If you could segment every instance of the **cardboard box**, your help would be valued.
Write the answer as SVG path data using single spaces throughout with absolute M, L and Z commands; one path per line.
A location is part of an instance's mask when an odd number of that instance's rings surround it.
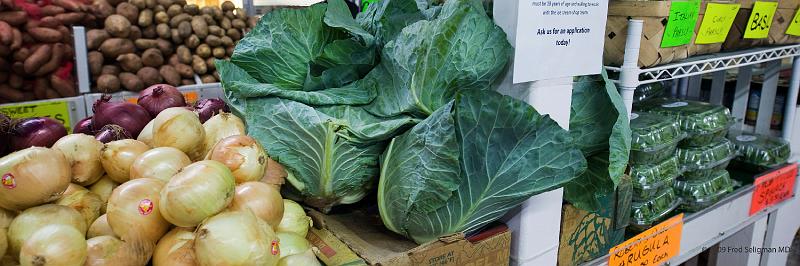
M 495 265 L 509 265 L 511 238 L 511 232 L 505 225 L 499 224 L 491 226 L 486 230 L 474 236 L 466 237 L 462 234 L 456 234 L 443 237 L 435 241 L 419 245 L 386 229 L 377 214 L 372 214 L 359 210 L 342 214 L 326 215 L 310 210 L 309 215 L 314 221 L 314 227 L 310 229 L 307 238 L 313 246 L 319 249 L 318 258 L 328 265 L 455 265 L 462 266 Z

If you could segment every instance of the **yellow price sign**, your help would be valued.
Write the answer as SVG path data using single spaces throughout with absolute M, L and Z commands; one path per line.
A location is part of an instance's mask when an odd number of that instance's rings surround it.
M 798 10 L 795 14 L 793 19 L 787 29 L 786 34 L 790 35 L 799 36 L 800 36 L 800 9 L 798 9 Z
M 731 27 L 740 8 L 740 4 L 730 4 L 708 3 L 701 25 L 697 33 L 696 44 L 708 44 L 724 42 Z
M 746 39 L 757 39 L 768 38 L 769 30 L 773 20 L 775 11 L 777 10 L 778 2 L 765 2 L 757 1 L 754 5 L 745 30 L 744 37 Z
M 48 117 L 60 122 L 65 126 L 68 132 L 71 132 L 71 124 L 69 103 L 66 101 L 50 101 L 50 102 L 18 104 L 0 107 L 0 112 L 12 118 Z
M 679 214 L 641 233 L 619 245 L 618 245 L 609 250 L 609 266 L 639 266 L 662 265 L 671 258 L 679 254 L 682 234 L 683 218 L 683 214 Z

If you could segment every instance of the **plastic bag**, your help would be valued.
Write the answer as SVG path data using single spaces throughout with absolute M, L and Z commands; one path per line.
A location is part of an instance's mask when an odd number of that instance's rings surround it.
M 681 200 L 670 186 L 666 188 L 661 190 L 656 196 L 649 200 L 640 202 L 636 201 L 632 202 L 631 219 L 630 228 L 636 231 L 643 231 L 663 220 L 666 216 L 680 205 Z
M 733 182 L 730 178 L 729 173 L 725 170 L 718 170 L 707 179 L 702 179 L 684 180 L 680 178 L 676 180 L 673 186 L 677 195 L 682 198 L 681 209 L 692 212 L 698 211 L 714 204 L 726 194 L 733 190 Z
M 662 96 L 664 92 L 664 85 L 660 82 L 654 82 L 656 83 L 651 83 L 638 86 L 634 92 L 634 96 L 633 103 L 638 103 Z
M 787 162 L 790 155 L 790 145 L 785 139 L 770 136 L 743 134 L 738 136 L 730 138 L 739 154 L 735 159 L 737 165 L 741 166 L 749 170 L 753 170 L 758 171 L 776 167 Z
M 680 142 L 680 146 L 703 146 L 711 143 L 723 138 L 727 133 L 728 128 L 732 125 L 733 120 L 728 109 L 722 106 L 709 104 L 704 102 L 665 98 L 659 98 L 647 102 L 637 107 L 637 109 L 648 112 L 658 113 L 664 115 L 673 120 L 677 120 L 681 127 L 689 136 Z
M 633 187 L 634 197 L 638 199 L 649 199 L 655 196 L 662 188 L 671 186 L 676 178 L 681 175 L 677 157 L 673 156 L 657 164 L 643 165 L 630 165 L 630 175 L 632 179 Z
M 676 154 L 683 171 L 687 171 L 708 170 L 723 165 L 727 166 L 727 163 L 737 155 L 736 151 L 732 142 L 724 138 L 719 141 L 706 146 L 694 147 L 678 148 Z
M 632 113 L 630 123 L 632 133 L 630 161 L 635 164 L 653 164 L 658 163 L 672 156 L 679 141 L 685 138 L 686 134 L 681 131 L 680 126 L 678 122 L 662 115 L 653 113 Z

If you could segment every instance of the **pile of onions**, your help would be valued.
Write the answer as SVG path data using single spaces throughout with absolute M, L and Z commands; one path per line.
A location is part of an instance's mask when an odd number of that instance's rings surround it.
M 103 202 L 103 204 L 101 207 L 101 212 L 104 213 L 106 212 L 106 204 L 114 188 L 116 188 L 119 184 L 110 179 L 106 174 L 98 181 L 93 184 L 89 189 L 92 192 L 99 196 Z
M 107 214 L 103 214 L 93 221 L 89 228 L 87 232 L 87 238 L 91 238 L 99 236 L 114 236 L 114 232 L 108 224 L 107 218 Z
M 60 199 L 55 202 L 56 204 L 73 208 L 81 214 L 88 226 L 100 216 L 101 208 L 104 203 L 100 197 L 85 188 L 75 184 L 70 184 L 68 189 L 65 192 Z
M 100 162 L 100 155 L 103 144 L 89 135 L 81 134 L 70 134 L 60 139 L 53 145 L 53 149 L 61 151 L 65 156 L 71 167 L 72 178 L 72 182 L 85 186 L 90 185 L 97 181 L 103 176 L 104 172 L 103 166 Z
M 236 116 L 230 113 L 225 113 L 223 112 L 212 117 L 203 123 L 203 127 L 205 132 L 204 144 L 204 149 L 203 154 L 207 154 L 213 147 L 216 144 L 221 140 L 227 137 L 237 135 L 246 135 L 244 122 Z
M 279 190 L 274 186 L 259 182 L 247 182 L 236 186 L 234 198 L 229 207 L 230 210 L 244 211 L 248 209 L 254 213 L 254 215 L 268 223 L 271 227 L 276 228 L 280 223 L 283 216 L 284 206 Z
M 78 134 L 95 135 L 96 130 L 94 128 L 92 124 L 92 120 L 93 118 L 94 117 L 90 116 L 79 121 L 73 126 L 72 131 L 74 134 Z
M 185 97 L 174 87 L 167 84 L 155 84 L 140 92 L 137 103 L 150 113 L 149 114 L 153 117 L 157 116 L 162 111 L 168 108 L 175 107 L 182 107 L 186 106 Z
M 280 241 L 268 224 L 254 216 L 250 211 L 231 211 L 221 213 L 206 220 L 197 228 L 195 242 L 195 254 L 200 265 L 276 265 L 280 257 Z
M 194 251 L 194 241 L 195 237 L 194 228 L 176 227 L 159 240 L 158 244 L 156 246 L 152 261 L 154 266 L 192 266 L 197 265 L 197 262 Z
M 165 219 L 175 225 L 183 227 L 192 227 L 196 226 L 205 219 L 220 212 L 228 206 L 232 200 L 235 189 L 235 181 L 229 169 L 217 161 L 204 160 L 189 165 L 172 177 L 161 192 L 160 210 Z
M 154 121 L 156 120 L 151 120 L 143 129 L 142 131 L 136 139 L 150 146 L 154 146 L 152 141 L 153 137 L 153 129 Z
M 37 117 L 19 120 L 12 124 L 10 143 L 12 151 L 16 151 L 31 147 L 50 147 L 59 139 L 67 135 L 67 131 L 63 124 L 53 119 L 46 117 Z
M 9 241 L 9 245 L 11 254 L 18 254 L 25 240 L 28 240 L 35 232 L 48 225 L 57 224 L 66 225 L 74 228 L 83 236 L 87 229 L 87 226 L 84 219 L 78 212 L 71 208 L 64 206 L 52 204 L 47 204 L 27 209 L 18 215 L 12 222 L 9 227 L 8 235 Z
M 87 256 L 87 243 L 82 232 L 80 232 L 73 227 L 67 225 L 57 224 L 53 224 L 44 227 L 32 234 L 25 242 L 21 249 L 20 256 L 20 261 L 22 265 L 83 265 Z
M 294 233 L 301 236 L 306 236 L 308 231 L 312 224 L 312 221 L 310 217 L 306 216 L 305 212 L 301 206 L 297 203 L 291 200 L 285 199 L 283 200 L 284 206 L 284 211 L 283 216 L 276 230 L 278 232 L 283 232 Z
M 15 214 L 7 210 L 0 209 L 0 255 L 5 254 L 8 248 L 8 229 L 11 223 L 14 218 Z M 0 261 L 0 265 L 6 265 L 1 262 Z
M 230 112 L 229 108 L 223 100 L 219 98 L 211 98 L 207 99 L 202 99 L 195 103 L 194 108 L 195 112 L 197 112 L 202 123 L 204 123 L 208 120 L 213 116 L 219 113 L 224 112 Z
M 264 177 L 267 166 L 267 156 L 265 151 L 261 145 L 254 138 L 244 135 L 236 135 L 227 137 L 218 142 L 209 152 L 205 159 L 221 162 L 230 169 L 231 169 L 237 183 L 242 183 L 252 181 L 259 181 Z
M 203 142 L 205 136 L 205 132 L 202 124 L 199 119 L 197 114 L 184 108 L 178 107 L 173 107 L 162 111 L 153 121 L 152 141 L 153 147 L 171 147 L 179 149 L 193 159 L 202 158 Z
M 71 171 L 69 163 L 62 153 L 53 149 L 38 147 L 33 147 L 12 153 L 0 159 L 0 183 L 3 187 L 0 191 L 0 207 L 11 210 L 22 210 L 58 199 L 67 188 L 71 179 Z
M 278 266 L 292 266 L 296 265 L 311 266 L 321 266 L 317 258 L 312 249 L 305 250 L 305 252 L 284 257 L 281 258 L 277 265 Z
M 106 171 L 110 179 L 118 183 L 124 183 L 130 179 L 130 170 L 131 166 L 137 157 L 150 149 L 146 144 L 136 140 L 130 139 L 124 139 L 110 142 L 104 145 L 104 146 L 101 150 L 101 155 L 100 160 L 103 167 Z
M 302 236 L 298 235 L 294 233 L 282 232 L 278 232 L 277 235 L 279 237 L 281 245 L 281 258 L 292 255 L 299 254 L 303 253 L 311 248 L 310 243 Z
M 95 139 L 103 143 L 108 143 L 114 141 L 125 139 L 129 139 L 132 138 L 130 134 L 126 129 L 120 126 L 113 124 L 109 124 L 104 126 L 95 133 Z
M 189 157 L 179 150 L 171 147 L 158 147 L 145 152 L 136 158 L 130 169 L 130 175 L 131 179 L 142 178 L 152 178 L 159 179 L 165 182 L 169 181 L 171 177 L 180 171 L 184 167 L 192 163 Z
M 122 101 L 118 102 L 111 102 L 111 95 L 104 95 L 94 103 L 93 110 L 94 114 L 92 120 L 92 126 L 95 128 L 101 128 L 106 125 L 113 124 L 119 125 L 123 128 L 133 137 L 138 136 L 145 126 L 152 118 L 146 109 L 138 105 Z
M 103 235 L 101 236 L 91 237 L 86 241 L 87 247 L 87 257 L 84 266 L 98 266 L 113 265 L 121 263 L 116 256 L 121 247 L 125 243 L 112 235 Z
M 159 193 L 164 186 L 164 182 L 158 179 L 146 178 L 142 178 L 129 181 L 121 185 L 115 189 L 109 199 L 107 207 L 107 220 L 114 233 L 124 241 L 139 239 L 155 242 L 169 230 L 170 224 L 162 217 L 159 203 L 161 198 Z

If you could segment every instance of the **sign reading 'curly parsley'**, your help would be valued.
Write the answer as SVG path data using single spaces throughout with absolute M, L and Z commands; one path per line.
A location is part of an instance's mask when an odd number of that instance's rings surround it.
M 679 254 L 682 233 L 683 221 L 683 214 L 681 213 L 643 232 L 619 245 L 616 246 L 609 251 L 609 266 L 639 266 L 662 265 L 670 259 Z

